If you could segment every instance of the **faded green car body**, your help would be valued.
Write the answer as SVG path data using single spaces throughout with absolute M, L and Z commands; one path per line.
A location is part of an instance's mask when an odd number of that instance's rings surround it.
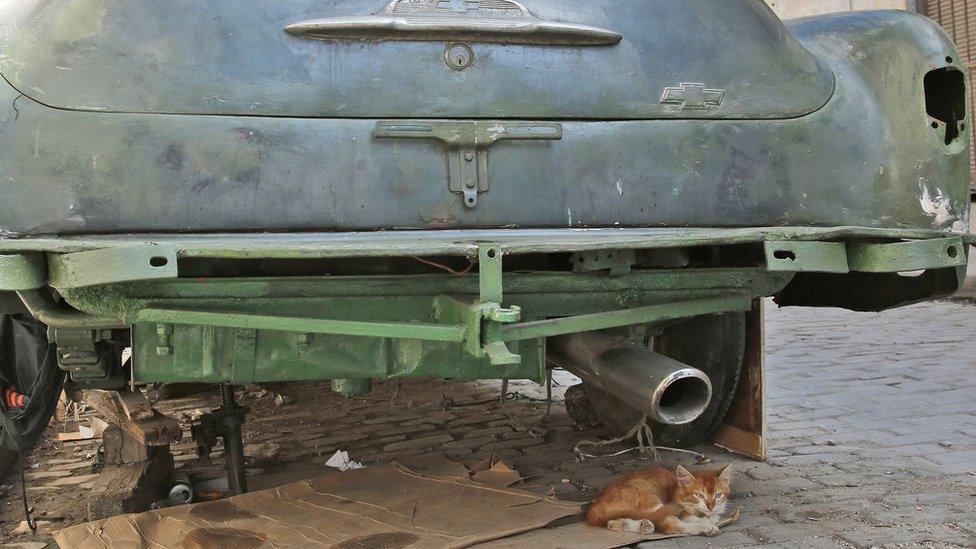
M 912 13 L 876 12 L 808 19 L 785 25 L 759 0 L 473 1 L 398 0 L 206 2 L 36 1 L 9 3 L 0 12 L 0 219 L 0 289 L 50 325 L 60 346 L 88 359 L 62 363 L 76 381 L 96 383 L 117 373 L 99 356 L 99 345 L 131 326 L 135 381 L 249 381 L 417 376 L 542 379 L 545 371 L 545 337 L 589 330 L 663 324 L 696 315 L 748 309 L 757 298 L 776 294 L 781 303 L 876 310 L 952 293 L 964 275 L 968 237 L 969 120 L 957 51 L 936 24 Z

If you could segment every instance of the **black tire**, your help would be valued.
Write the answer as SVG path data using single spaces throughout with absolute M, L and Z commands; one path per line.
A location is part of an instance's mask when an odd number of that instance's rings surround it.
M 733 400 L 740 377 L 745 349 L 746 335 L 746 313 L 731 312 L 697 317 L 668 327 L 661 336 L 654 338 L 653 345 L 655 351 L 701 370 L 711 379 L 713 393 L 712 400 L 701 416 L 693 422 L 678 426 L 651 423 L 656 445 L 682 447 L 693 446 L 712 437 L 720 425 Z M 638 411 L 605 392 L 584 383 L 583 387 L 595 414 L 606 427 L 619 434 L 625 433 L 639 421 L 642 414 Z
M 5 387 L 15 387 L 29 398 L 27 406 L 20 410 L 8 410 L 5 406 L 0 411 L 2 430 L 0 434 L 0 479 L 4 478 L 18 464 L 19 450 L 28 454 L 45 430 L 56 408 L 65 377 L 64 372 L 58 368 L 55 346 L 47 341 L 47 326 L 26 314 L 2 314 L 0 318 L 0 383 Z
M 7 440 L 6 432 L 0 426 L 0 481 L 6 478 L 7 474 L 15 468 L 18 462 L 19 454 L 16 450 L 9 448 L 8 444 L 13 444 L 12 442 Z

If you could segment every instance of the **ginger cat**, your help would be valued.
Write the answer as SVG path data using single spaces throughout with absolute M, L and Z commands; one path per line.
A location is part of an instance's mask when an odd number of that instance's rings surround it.
M 658 532 L 663 534 L 718 535 L 718 522 L 727 506 L 730 492 L 731 463 L 720 470 L 693 473 L 678 464 L 674 472 L 662 467 L 657 467 L 638 472 L 615 480 L 606 487 L 590 508 L 586 519 L 590 525 L 620 531 L 647 534 Z

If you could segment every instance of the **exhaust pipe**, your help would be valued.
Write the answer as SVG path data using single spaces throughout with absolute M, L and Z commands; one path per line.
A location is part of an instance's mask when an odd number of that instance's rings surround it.
M 687 424 L 701 416 L 711 400 L 712 388 L 708 376 L 702 371 L 647 349 L 621 337 L 601 332 L 587 332 L 547 338 L 548 358 L 552 363 L 569 371 L 588 383 L 615 397 L 645 414 L 658 423 L 673 425 Z

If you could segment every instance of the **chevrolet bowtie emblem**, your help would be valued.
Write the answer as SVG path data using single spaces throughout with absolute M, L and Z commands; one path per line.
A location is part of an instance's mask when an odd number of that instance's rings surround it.
M 722 105 L 726 91 L 721 89 L 710 89 L 701 83 L 682 83 L 677 86 L 665 88 L 661 101 L 662 104 L 669 104 L 680 105 L 683 110 L 705 110 L 711 107 L 717 107 Z

